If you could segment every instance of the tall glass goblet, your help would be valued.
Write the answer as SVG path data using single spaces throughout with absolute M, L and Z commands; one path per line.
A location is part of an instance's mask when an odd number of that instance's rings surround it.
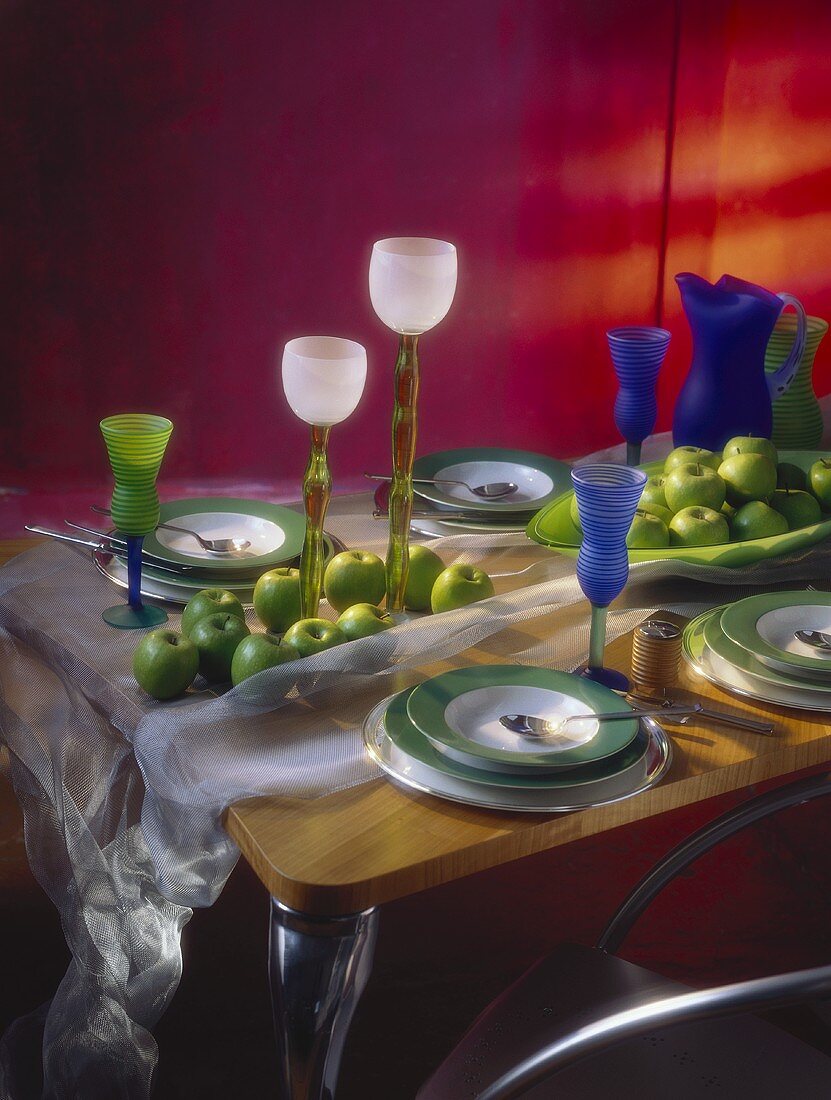
M 123 629 L 145 628 L 165 622 L 168 616 L 163 609 L 143 604 L 141 597 L 142 544 L 144 537 L 154 531 L 159 521 L 160 509 L 156 481 L 173 425 L 167 418 L 158 415 L 133 413 L 107 417 L 99 423 L 115 480 L 111 504 L 111 514 L 116 530 L 126 538 L 128 575 L 128 603 L 105 610 L 102 617 L 111 625 Z
M 641 462 L 641 443 L 653 431 L 657 416 L 657 405 L 655 391 L 656 381 L 672 335 L 665 329 L 646 326 L 628 326 L 609 330 L 606 334 L 614 368 L 619 384 L 614 410 L 615 423 L 627 444 L 627 464 L 635 466 Z
M 308 336 L 291 340 L 285 346 L 282 361 L 282 383 L 287 400 L 294 413 L 311 426 L 311 450 L 302 486 L 306 516 L 306 531 L 301 557 L 301 611 L 304 618 L 317 616 L 322 584 L 324 556 L 323 526 L 331 492 L 332 481 L 327 458 L 327 447 L 331 427 L 347 418 L 356 408 L 364 390 L 367 368 L 366 348 L 352 340 L 325 336 Z
M 582 674 L 615 690 L 626 691 L 629 685 L 626 676 L 617 671 L 604 668 L 604 654 L 608 605 L 622 592 L 628 577 L 629 567 L 626 540 L 647 476 L 643 471 L 627 466 L 605 463 L 597 463 L 574 468 L 571 474 L 583 536 L 577 562 L 577 577 L 583 593 L 591 602 L 591 627 L 588 666 Z
M 388 610 L 402 611 L 409 564 L 409 530 L 413 501 L 412 471 L 417 437 L 417 403 L 419 384 L 417 345 L 419 335 L 431 329 L 443 319 L 452 304 L 457 282 L 457 254 L 454 244 L 429 238 L 400 237 L 377 241 L 373 247 L 369 273 L 370 298 L 375 311 L 384 324 L 399 334 L 399 349 L 395 369 L 395 402 L 392 424 L 393 473 L 389 497 L 389 517 L 390 531 L 386 567 Z

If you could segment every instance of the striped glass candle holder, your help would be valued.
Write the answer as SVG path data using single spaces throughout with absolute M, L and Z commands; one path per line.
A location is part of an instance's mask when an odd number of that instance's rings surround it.
M 639 465 L 643 440 L 653 431 L 657 417 L 656 384 L 658 374 L 665 358 L 671 335 L 666 329 L 647 326 L 629 326 L 608 330 L 606 335 L 619 388 L 614 407 L 615 424 L 627 444 L 627 464 Z
M 626 691 L 630 683 L 624 674 L 604 667 L 604 654 L 608 605 L 622 592 L 628 578 L 629 566 L 626 538 L 647 478 L 645 473 L 632 467 L 600 462 L 575 468 L 571 474 L 583 536 L 577 562 L 577 576 L 581 589 L 591 604 L 591 627 L 588 664 L 582 674 L 617 691 Z
M 159 500 L 156 489 L 156 480 L 173 427 L 172 422 L 163 416 L 136 413 L 111 416 L 101 421 L 100 425 L 115 482 L 111 505 L 111 515 L 117 531 L 125 537 L 127 546 L 128 586 L 128 603 L 105 610 L 102 617 L 111 625 L 123 629 L 145 628 L 165 622 L 168 616 L 162 608 L 144 605 L 141 598 L 141 567 L 143 538 L 155 530 L 159 520 Z

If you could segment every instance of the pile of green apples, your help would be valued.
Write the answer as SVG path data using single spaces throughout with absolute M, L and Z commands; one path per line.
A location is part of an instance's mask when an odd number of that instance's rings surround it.
M 766 538 L 820 522 L 823 510 L 831 510 L 831 463 L 821 458 L 807 473 L 793 464 L 779 462 L 777 451 L 771 440 L 746 435 L 729 440 L 721 454 L 690 446 L 677 447 L 666 459 L 663 473 L 648 478 L 627 539 L 629 549 L 657 549 L 669 547 L 694 547 Z
M 133 654 L 133 675 L 142 689 L 158 700 L 172 699 L 186 691 L 200 673 L 209 684 L 240 683 L 259 672 L 393 627 L 396 621 L 380 605 L 386 593 L 385 563 L 373 552 L 350 549 L 334 556 L 324 571 L 323 591 L 330 605 L 339 615 L 337 620 L 301 617 L 300 574 L 297 568 L 280 567 L 263 574 L 256 583 L 253 596 L 254 611 L 265 632 L 250 632 L 241 602 L 232 592 L 216 588 L 201 590 L 192 597 L 182 613 L 181 632 L 164 628 L 151 632 L 140 641 Z M 407 610 L 441 612 L 457 609 L 494 595 L 493 582 L 485 572 L 468 564 L 445 566 L 440 557 L 427 547 L 416 545 L 410 548 L 408 577 L 404 601 Z

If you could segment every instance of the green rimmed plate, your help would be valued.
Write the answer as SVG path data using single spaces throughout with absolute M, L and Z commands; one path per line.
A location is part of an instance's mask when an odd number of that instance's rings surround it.
M 732 568 L 737 568 L 793 552 L 823 541 L 831 537 L 831 516 L 826 516 L 819 523 L 772 537 L 700 547 L 674 547 L 650 550 L 629 550 L 629 563 L 663 560 L 684 562 L 696 565 L 713 565 Z M 581 537 L 571 520 L 570 509 L 573 492 L 568 492 L 542 509 L 531 520 L 526 530 L 529 538 L 564 555 L 576 557 L 579 552 Z M 831 457 L 828 452 L 783 450 L 779 452 L 779 461 L 795 464 L 807 472 L 818 459 Z M 660 474 L 664 468 L 661 461 L 640 466 L 648 475 Z
M 825 657 L 794 637 L 796 630 L 814 630 L 831 633 L 831 593 L 811 591 L 765 593 L 743 599 L 725 609 L 721 617 L 721 629 L 731 641 L 757 658 L 761 663 L 786 674 L 831 680 L 831 654 Z
M 703 624 L 703 635 L 705 643 L 712 653 L 743 673 L 778 688 L 801 691 L 806 689 L 805 682 L 783 674 L 757 660 L 749 651 L 737 645 L 724 633 L 721 623 L 723 608 L 718 608 L 718 614 L 710 615 Z M 811 684 L 808 690 L 819 693 L 827 698 L 831 706 L 831 683 L 816 682 Z
M 636 735 L 622 749 L 600 761 L 543 775 L 537 774 L 509 774 L 484 770 L 464 765 L 437 750 L 428 737 L 413 724 L 408 712 L 408 703 L 415 688 L 396 695 L 389 703 L 383 717 L 384 730 L 396 747 L 413 759 L 431 768 L 458 779 L 492 787 L 543 791 L 581 786 L 617 775 L 638 763 L 646 752 L 649 735 L 636 723 Z
M 434 478 L 445 477 L 466 482 L 470 487 L 495 482 L 512 482 L 518 486 L 517 492 L 506 498 L 487 500 L 458 485 L 434 485 L 416 484 L 414 488 L 418 495 L 441 507 L 467 510 L 492 515 L 501 513 L 534 512 L 556 498 L 570 486 L 570 466 L 564 462 L 536 453 L 510 449 L 477 447 L 442 451 L 419 458 L 414 462 L 413 477 Z
M 407 707 L 410 720 L 440 752 L 459 763 L 479 769 L 522 772 L 569 768 L 601 760 L 623 749 L 638 733 L 638 718 L 602 723 L 592 720 L 569 723 L 560 735 L 542 742 L 529 741 L 500 724 L 500 715 L 522 713 L 552 719 L 591 712 L 599 714 L 621 710 L 622 698 L 601 685 L 569 673 L 515 664 L 464 667 L 435 677 L 417 686 L 409 697 Z
M 242 555 L 220 555 L 203 551 L 192 537 L 160 528 L 145 538 L 144 547 L 146 551 L 173 563 L 194 567 L 217 576 L 225 573 L 248 574 L 284 564 L 300 554 L 305 536 L 305 520 L 302 515 L 283 506 L 264 501 L 217 497 L 185 499 L 163 503 L 160 510 L 160 521 L 189 528 L 210 539 L 234 537 L 250 540 L 251 548 Z
M 704 613 L 691 621 L 685 629 L 682 640 L 682 650 L 684 658 L 696 672 L 710 682 L 733 694 L 765 703 L 797 709 L 819 712 L 831 712 L 831 700 L 826 692 L 814 690 L 813 686 L 796 684 L 782 685 L 761 678 L 754 673 L 746 672 L 710 649 L 705 640 L 705 631 L 710 620 L 720 615 L 724 608 L 720 607 Z

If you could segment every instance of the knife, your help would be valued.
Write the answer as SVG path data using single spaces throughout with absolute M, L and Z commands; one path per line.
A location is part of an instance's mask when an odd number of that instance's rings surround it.
M 122 556 L 126 556 L 126 544 L 101 532 L 91 532 L 98 536 L 97 540 L 85 539 L 62 532 L 52 530 L 36 525 L 25 525 L 25 530 L 60 541 L 90 549 Z M 177 575 L 190 572 L 190 567 L 173 568 L 165 559 L 160 558 L 142 551 L 142 562 L 157 569 Z

